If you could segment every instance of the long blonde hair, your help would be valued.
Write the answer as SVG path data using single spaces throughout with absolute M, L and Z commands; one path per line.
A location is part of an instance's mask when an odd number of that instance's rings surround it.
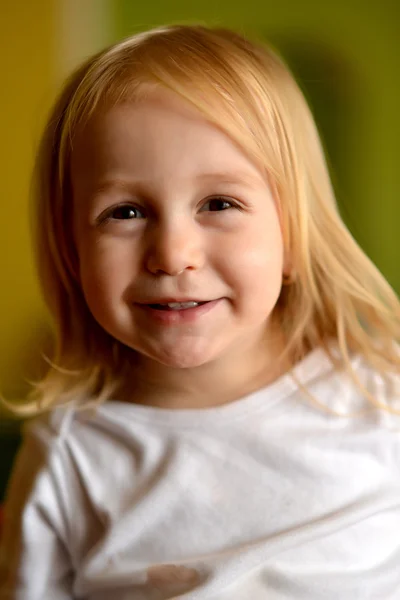
M 169 89 L 198 109 L 208 120 L 226 132 L 262 170 L 266 170 L 276 190 L 282 219 L 285 247 L 292 258 L 294 278 L 282 291 L 276 309 L 287 340 L 287 352 L 293 363 L 313 348 L 326 345 L 328 339 L 337 340 L 342 365 L 351 372 L 350 353 L 359 352 L 379 373 L 399 372 L 400 360 L 395 344 L 400 338 L 400 305 L 395 293 L 350 235 L 339 215 L 318 133 L 305 99 L 287 67 L 275 51 L 261 43 L 252 42 L 231 31 L 201 26 L 168 26 L 132 36 L 91 58 L 69 79 L 56 104 L 47 125 L 38 155 L 35 178 L 35 242 L 40 281 L 56 327 L 56 350 L 46 377 L 36 385 L 29 400 L 18 412 L 31 415 L 61 402 L 78 401 L 83 403 L 94 396 L 99 403 L 110 397 L 123 373 L 125 364 L 134 358 L 134 353 L 112 338 L 99 326 L 88 309 L 78 282 L 78 259 L 72 235 L 72 207 L 69 170 L 74 137 L 95 112 L 119 103 L 143 99 L 154 88 Z M 353 372 L 353 379 L 361 386 Z

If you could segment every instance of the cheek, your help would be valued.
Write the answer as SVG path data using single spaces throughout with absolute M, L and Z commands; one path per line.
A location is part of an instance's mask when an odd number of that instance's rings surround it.
M 99 243 L 94 242 L 86 245 L 81 246 L 79 257 L 81 284 L 86 298 L 89 305 L 93 304 L 98 305 L 109 302 L 112 298 L 122 293 L 127 283 L 127 275 L 132 275 L 132 268 L 129 268 L 129 260 L 125 260 L 123 255 L 113 249 Z
M 231 266 L 233 277 L 236 273 L 237 278 L 243 281 L 243 288 L 254 289 L 262 289 L 266 285 L 269 287 L 280 287 L 283 265 L 283 242 L 279 224 L 276 218 L 271 220 L 268 226 L 263 226 L 265 220 L 248 230 L 234 240 L 226 257 L 227 261 Z
M 283 242 L 278 220 L 270 219 L 268 226 L 264 226 L 265 220 L 255 226 L 233 244 L 231 249 L 232 255 L 229 268 L 231 279 L 230 283 L 234 294 L 234 304 L 237 312 L 241 314 L 248 324 L 258 324 L 266 319 L 272 313 L 281 292 L 283 261 Z

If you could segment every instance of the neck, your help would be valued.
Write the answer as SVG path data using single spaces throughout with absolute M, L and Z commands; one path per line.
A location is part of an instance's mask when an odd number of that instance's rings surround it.
M 252 340 L 237 346 L 215 360 L 194 368 L 183 369 L 168 367 L 142 356 L 138 357 L 136 364 L 131 366 L 128 381 L 121 394 L 123 400 L 139 404 L 170 409 L 195 409 L 219 406 L 243 397 L 271 383 L 288 370 L 291 366 L 288 357 L 278 360 L 284 348 L 283 336 L 274 334 L 262 339 Z

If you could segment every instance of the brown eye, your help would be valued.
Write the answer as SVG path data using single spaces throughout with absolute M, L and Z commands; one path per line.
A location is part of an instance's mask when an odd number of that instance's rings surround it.
M 127 205 L 121 205 L 114 208 L 110 211 L 108 215 L 107 215 L 109 219 L 120 220 L 129 220 L 136 219 L 144 217 L 143 213 L 137 208 L 131 205 L 125 204 Z
M 216 197 L 209 200 L 203 205 L 202 210 L 206 211 L 217 212 L 226 210 L 235 207 L 234 203 L 223 198 Z

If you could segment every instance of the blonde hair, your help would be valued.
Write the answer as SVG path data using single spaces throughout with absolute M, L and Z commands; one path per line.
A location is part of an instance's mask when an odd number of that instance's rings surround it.
M 68 81 L 58 100 L 45 130 L 37 160 L 35 204 L 35 241 L 39 275 L 46 300 L 56 324 L 56 346 L 54 359 L 45 378 L 36 385 L 29 401 L 19 410 L 29 415 L 62 402 L 95 400 L 100 403 L 111 396 L 128 362 L 134 359 L 134 352 L 109 336 L 98 324 L 88 309 L 78 282 L 78 256 L 73 242 L 69 169 L 74 137 L 95 113 L 118 103 L 143 99 L 154 89 L 168 89 L 195 107 L 211 122 L 225 131 L 269 177 L 276 191 L 282 217 L 284 242 L 292 261 L 294 278 L 282 291 L 276 309 L 287 340 L 287 353 L 293 364 L 313 348 L 327 345 L 328 340 L 337 339 L 341 364 L 351 373 L 350 354 L 357 351 L 381 373 L 399 372 L 400 358 L 395 343 L 400 337 L 400 305 L 395 293 L 350 235 L 339 215 L 318 133 L 306 101 L 287 67 L 275 51 L 261 43 L 252 42 L 231 31 L 201 26 L 167 26 L 133 36 L 90 58 Z M 354 382 L 363 387 L 353 372 Z M 376 398 L 370 401 L 381 407 Z

